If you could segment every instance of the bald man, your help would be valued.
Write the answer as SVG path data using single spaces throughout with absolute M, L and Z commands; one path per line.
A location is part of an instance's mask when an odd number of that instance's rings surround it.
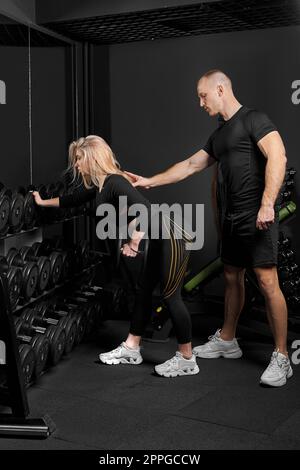
M 211 70 L 203 75 L 198 82 L 197 89 L 201 107 L 212 117 L 219 115 L 221 119 L 219 126 L 209 138 L 205 146 L 192 156 L 176 164 L 160 174 L 147 178 L 128 173 L 133 178 L 135 186 L 150 188 L 180 181 L 217 163 L 222 177 L 225 194 L 221 210 L 224 214 L 221 233 L 221 257 L 224 264 L 225 290 L 225 310 L 223 326 L 210 336 L 208 342 L 193 349 L 195 355 L 202 358 L 216 358 L 220 357 L 236 359 L 243 355 L 235 336 L 237 324 L 244 302 L 244 276 L 246 268 L 252 268 L 256 275 L 264 299 L 270 327 L 274 337 L 275 348 L 268 366 L 260 378 L 260 383 L 276 387 L 284 385 L 293 373 L 287 353 L 287 309 L 285 300 L 279 285 L 277 273 L 278 209 L 276 200 L 284 179 L 286 167 L 285 149 L 281 138 L 274 125 L 264 113 L 243 106 L 235 97 L 229 77 L 219 70 Z

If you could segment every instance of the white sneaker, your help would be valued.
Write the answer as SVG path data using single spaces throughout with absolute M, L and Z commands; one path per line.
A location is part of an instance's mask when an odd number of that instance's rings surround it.
M 288 378 L 292 377 L 293 371 L 288 357 L 281 353 L 276 351 L 275 350 L 272 354 L 270 362 L 268 366 L 262 375 L 260 379 L 260 383 L 275 387 L 282 386 L 286 384 Z
M 223 340 L 220 336 L 220 329 L 218 329 L 215 334 L 208 337 L 209 341 L 202 345 L 193 348 L 193 352 L 197 357 L 204 358 L 217 358 L 222 357 L 227 358 L 236 359 L 241 357 L 243 353 L 238 344 L 236 338 L 230 341 Z
M 128 348 L 123 341 L 120 346 L 113 350 L 106 353 L 101 353 L 99 356 L 100 361 L 106 364 L 113 365 L 122 364 L 126 364 L 137 365 L 142 363 L 143 359 L 140 353 L 140 347 L 134 349 Z
M 189 375 L 194 375 L 199 373 L 199 368 L 196 362 L 196 358 L 193 354 L 190 360 L 183 357 L 181 353 L 178 350 L 175 355 L 175 356 L 163 363 L 158 365 L 154 368 L 156 373 L 161 376 L 168 377 L 184 376 Z

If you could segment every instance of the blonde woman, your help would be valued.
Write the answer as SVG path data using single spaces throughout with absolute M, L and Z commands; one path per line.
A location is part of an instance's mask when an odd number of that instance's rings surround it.
M 141 338 L 151 315 L 152 303 L 152 292 L 159 282 L 163 301 L 168 308 L 173 324 L 178 343 L 178 350 L 172 358 L 162 364 L 155 366 L 156 373 L 165 377 L 171 377 L 197 374 L 199 370 L 191 345 L 191 319 L 181 296 L 181 290 L 188 258 L 185 243 L 192 240 L 187 237 L 181 239 L 175 236 L 177 226 L 169 224 L 169 238 L 149 239 L 149 246 L 147 263 L 143 277 L 139 281 L 134 311 L 130 323 L 129 335 L 116 349 L 99 355 L 100 361 L 108 365 L 125 364 L 136 365 L 142 363 L 143 359 L 140 350 Z M 69 164 L 75 178 L 81 175 L 84 185 L 72 194 L 47 200 L 42 200 L 38 192 L 33 193 L 37 204 L 46 207 L 74 207 L 90 200 L 96 198 L 97 205 L 111 203 L 116 210 L 118 220 L 119 202 L 120 196 L 127 196 L 127 211 L 134 204 L 142 204 L 146 209 L 151 225 L 151 204 L 138 190 L 131 185 L 129 178 L 121 169 L 110 147 L 101 137 L 91 135 L 71 143 L 69 150 Z M 140 240 L 145 236 L 145 232 L 134 230 L 129 241 L 122 246 L 122 255 L 134 257 L 138 255 Z M 131 219 L 130 224 L 136 221 Z

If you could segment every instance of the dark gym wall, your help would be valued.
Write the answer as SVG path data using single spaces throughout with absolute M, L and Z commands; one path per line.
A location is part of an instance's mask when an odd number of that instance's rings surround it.
M 110 94 L 111 144 L 124 168 L 146 175 L 151 175 L 185 158 L 200 149 L 216 126 L 216 120 L 208 117 L 199 107 L 196 92 L 196 81 L 201 74 L 212 68 L 221 68 L 232 78 L 236 95 L 243 104 L 265 111 L 278 127 L 286 146 L 289 166 L 294 166 L 300 171 L 298 160 L 299 120 L 300 106 L 294 105 L 291 99 L 292 92 L 291 83 L 299 77 L 300 58 L 299 53 L 300 27 L 240 32 L 206 36 L 114 45 L 110 47 Z M 193 254 L 192 265 L 194 270 L 216 256 L 216 239 L 211 212 L 210 193 L 211 169 L 176 185 L 149 190 L 146 195 L 154 202 L 205 203 L 205 243 L 203 251 Z M 297 227 L 293 223 L 294 241 L 300 239 Z M 100 102 L 95 101 L 95 106 L 101 106 Z M 95 56 L 97 65 L 97 46 Z M 299 254 L 300 244 L 296 248 Z

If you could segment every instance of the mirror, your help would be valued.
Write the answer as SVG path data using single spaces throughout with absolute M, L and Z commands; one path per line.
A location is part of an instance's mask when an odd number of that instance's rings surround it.
M 13 188 L 19 185 L 30 185 L 30 125 L 29 121 L 30 95 L 29 85 L 30 81 L 29 52 L 29 31 L 28 27 L 6 17 L 2 15 L 0 15 L 0 112 L 1 140 L 1 173 L 0 180 L 7 188 Z
M 62 40 L 53 33 L 53 36 L 48 34 L 43 30 L 34 29 L 30 28 L 29 34 L 30 38 L 31 88 L 31 121 L 32 143 L 32 182 L 37 185 L 56 181 L 67 166 L 68 145 L 76 137 L 76 92 L 74 84 L 73 61 L 75 45 L 71 41 L 67 42 Z

